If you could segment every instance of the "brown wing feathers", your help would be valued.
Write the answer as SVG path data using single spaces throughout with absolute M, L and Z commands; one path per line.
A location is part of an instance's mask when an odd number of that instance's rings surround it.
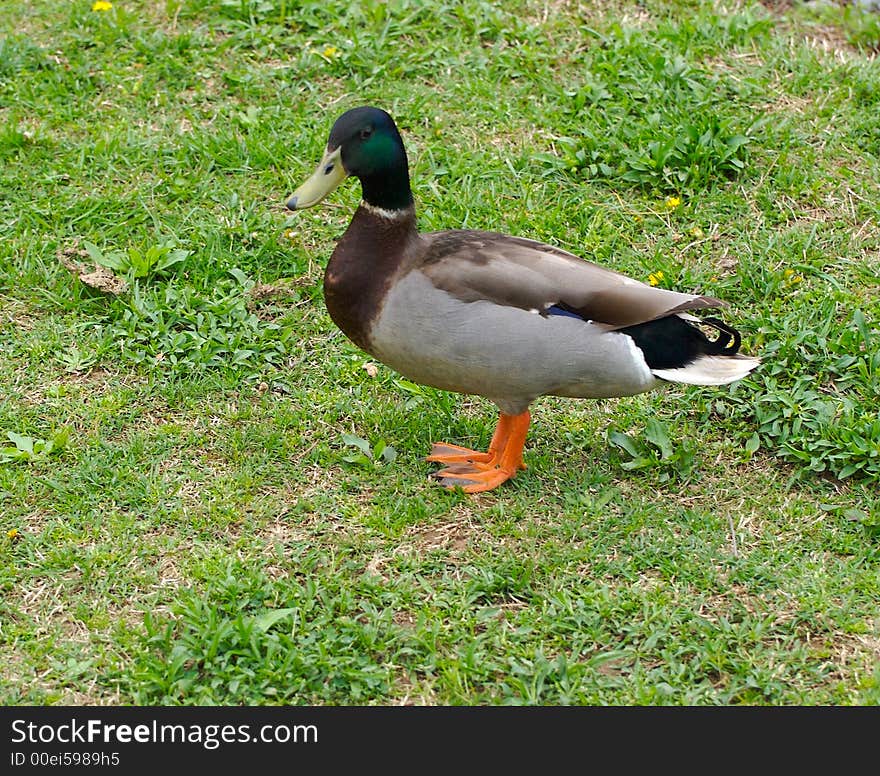
M 553 247 L 529 240 L 486 232 L 454 231 L 424 235 L 429 245 L 420 266 L 435 285 L 464 301 L 488 300 L 499 304 L 544 312 L 550 307 L 556 305 L 612 329 L 634 325 L 683 311 L 723 306 L 721 301 L 710 297 L 687 294 L 652 287 Z

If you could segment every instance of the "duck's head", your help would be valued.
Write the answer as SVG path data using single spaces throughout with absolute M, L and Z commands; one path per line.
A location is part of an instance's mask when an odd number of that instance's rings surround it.
M 372 206 L 388 210 L 408 208 L 412 203 L 406 154 L 401 137 L 392 117 L 386 111 L 372 107 L 358 107 L 343 114 L 334 124 L 331 130 L 325 154 L 312 176 L 296 190 L 287 203 L 289 210 L 300 210 L 316 205 L 337 188 L 346 177 L 353 176 L 361 180 L 364 200 Z

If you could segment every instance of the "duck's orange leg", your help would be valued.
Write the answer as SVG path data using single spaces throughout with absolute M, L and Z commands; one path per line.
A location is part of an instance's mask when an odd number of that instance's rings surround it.
M 526 411 L 518 415 L 501 414 L 488 451 L 484 453 L 442 443 L 434 445 L 426 460 L 449 464 L 432 475 L 447 487 L 462 487 L 465 492 L 473 493 L 491 490 L 515 475 L 518 470 L 526 468 L 521 456 L 530 422 L 530 413 Z

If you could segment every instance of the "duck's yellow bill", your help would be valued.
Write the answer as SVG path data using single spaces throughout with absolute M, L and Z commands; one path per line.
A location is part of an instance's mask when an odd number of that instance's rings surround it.
M 315 171 L 309 179 L 296 190 L 286 204 L 287 208 L 291 210 L 305 209 L 317 204 L 336 189 L 339 185 L 348 175 L 343 166 L 341 158 L 341 146 L 326 153 Z

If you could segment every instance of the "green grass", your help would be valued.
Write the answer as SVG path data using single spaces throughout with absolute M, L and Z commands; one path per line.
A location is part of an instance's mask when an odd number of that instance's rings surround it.
M 277 0 L 116 1 L 111 12 L 92 11 L 90 1 L 6 0 L 0 24 L 0 702 L 7 704 L 876 704 L 880 699 L 880 295 L 879 24 L 854 8 L 690 2 L 600 3 L 368 2 L 347 6 Z M 431 485 L 424 457 L 433 439 L 485 446 L 495 422 L 489 403 L 413 386 L 361 353 L 334 328 L 322 303 L 321 270 L 360 195 L 356 184 L 345 185 L 325 208 L 289 215 L 282 204 L 319 158 L 332 122 L 346 107 L 379 104 L 397 117 L 407 143 L 422 229 L 487 228 L 545 240 L 643 279 L 723 297 L 749 351 L 765 359 L 755 377 L 719 390 L 673 386 L 662 392 L 614 401 L 540 400 L 526 450 L 527 471 L 494 492 L 472 498 Z

